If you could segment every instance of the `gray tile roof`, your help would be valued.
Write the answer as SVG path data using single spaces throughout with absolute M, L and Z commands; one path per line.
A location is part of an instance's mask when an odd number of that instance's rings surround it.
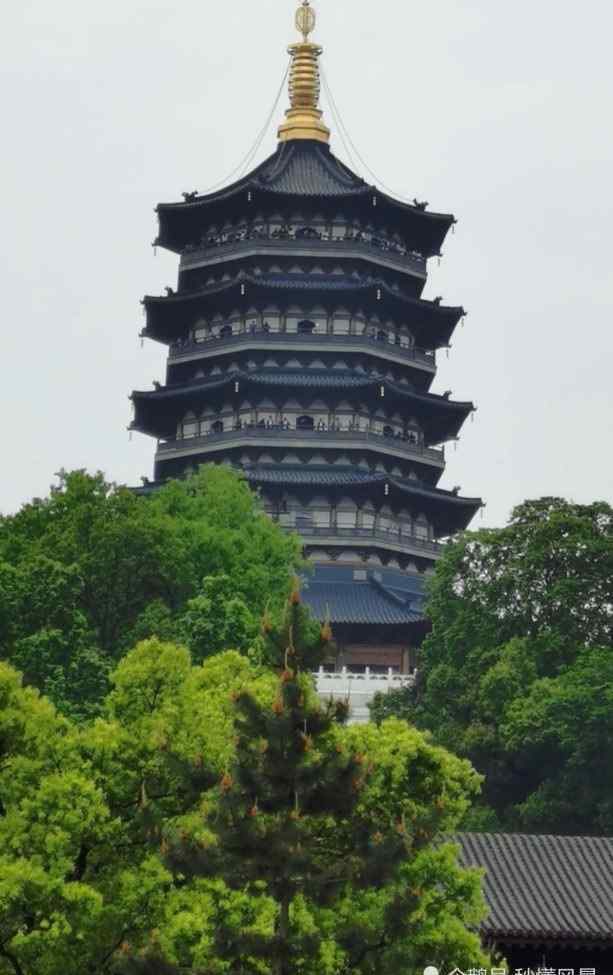
M 565 940 L 576 942 L 613 941 L 613 838 L 511 834 L 485 834 L 463 833 L 455 837 L 461 848 L 461 861 L 465 865 L 486 868 L 485 894 L 490 913 L 482 926 L 482 932 L 501 941 L 536 941 Z
M 332 154 L 327 146 L 294 141 L 280 145 L 278 150 L 257 172 L 253 183 L 266 189 L 285 194 L 305 196 L 332 197 L 366 193 L 371 191 L 364 181 L 348 169 Z
M 362 582 L 336 582 L 332 585 L 316 580 L 306 582 L 302 591 L 303 600 L 316 618 L 322 620 L 329 616 L 332 623 L 347 624 L 372 624 L 405 625 L 423 621 L 423 615 L 419 609 L 421 601 L 417 596 L 412 600 L 406 600 L 373 579 Z

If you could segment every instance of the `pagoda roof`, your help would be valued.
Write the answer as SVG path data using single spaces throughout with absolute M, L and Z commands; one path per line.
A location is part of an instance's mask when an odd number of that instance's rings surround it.
M 247 308 L 253 305 L 278 302 L 280 294 L 287 294 L 286 305 L 293 304 L 300 293 L 315 303 L 352 305 L 370 309 L 373 315 L 384 317 L 394 316 L 412 328 L 418 344 L 428 349 L 448 345 L 455 328 L 465 312 L 462 307 L 447 306 L 410 295 L 391 287 L 385 281 L 371 277 L 351 277 L 336 275 L 275 274 L 255 275 L 238 272 L 232 280 L 193 291 L 186 291 L 164 296 L 147 296 L 143 299 L 147 320 L 144 335 L 163 342 L 171 342 L 182 336 L 198 313 L 214 315 L 243 306 Z
M 256 372 L 234 371 L 214 379 L 203 379 L 187 384 L 163 387 L 150 391 L 135 391 L 131 397 L 135 407 L 134 429 L 164 437 L 169 433 L 185 410 L 211 399 L 221 401 L 229 388 L 235 395 L 243 396 L 246 388 L 256 390 L 294 391 L 329 392 L 351 395 L 358 393 L 374 397 L 381 406 L 395 405 L 419 419 L 423 423 L 427 443 L 438 443 L 457 436 L 466 418 L 475 408 L 473 403 L 456 401 L 431 393 L 418 392 L 411 388 L 384 378 L 357 374 L 340 370 L 308 370 L 262 369 Z M 236 383 L 240 384 L 240 394 L 233 391 Z M 386 396 L 381 396 L 382 388 Z M 170 404 L 176 407 L 173 411 Z
M 298 207 L 300 200 L 327 201 L 340 205 L 346 200 L 356 212 L 365 208 L 372 216 L 375 197 L 378 217 L 395 225 L 406 237 L 419 243 L 419 249 L 427 256 L 438 254 L 449 228 L 455 221 L 453 215 L 437 213 L 397 200 L 361 178 L 334 156 L 327 144 L 309 140 L 280 142 L 276 151 L 247 175 L 220 190 L 180 202 L 158 204 L 157 209 L 160 227 L 157 244 L 178 253 L 201 232 L 205 222 L 218 222 L 233 212 L 247 218 L 256 200 L 269 197 L 272 206 L 290 203 Z
M 396 625 L 404 625 L 422 622 L 424 618 L 423 612 L 416 608 L 416 603 L 422 604 L 423 600 L 413 596 L 413 599 L 403 597 L 380 582 L 370 573 L 366 581 L 335 581 L 333 585 L 322 579 L 307 579 L 301 594 L 304 601 L 316 618 L 321 620 L 329 619 L 332 624 Z
M 360 490 L 370 496 L 376 495 L 378 500 L 405 502 L 410 498 L 416 505 L 420 504 L 432 514 L 438 535 L 449 535 L 466 529 L 476 513 L 483 505 L 481 499 L 463 497 L 452 491 L 427 486 L 421 482 L 403 479 L 378 472 L 367 472 L 348 467 L 319 468 L 307 466 L 301 467 L 267 465 L 245 469 L 244 473 L 249 482 L 255 485 L 311 489 L 314 493 L 319 489 L 335 488 L 350 491 Z
M 461 833 L 453 837 L 460 845 L 460 860 L 464 866 L 485 868 L 484 894 L 490 912 L 481 926 L 482 933 L 500 944 L 515 943 L 522 944 L 555 942 L 558 948 L 565 941 L 576 948 L 598 943 L 613 944 L 613 837 Z

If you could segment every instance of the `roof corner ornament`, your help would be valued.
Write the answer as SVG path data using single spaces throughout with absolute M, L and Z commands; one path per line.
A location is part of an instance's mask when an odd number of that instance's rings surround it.
M 330 132 L 322 120 L 322 112 L 319 108 L 319 100 L 321 85 L 319 64 L 318 60 L 323 50 L 319 45 L 312 43 L 309 39 L 316 26 L 316 15 L 308 0 L 303 0 L 295 15 L 295 24 L 298 31 L 302 36 L 302 41 L 289 46 L 288 51 L 291 57 L 289 84 L 290 107 L 286 112 L 286 119 L 279 128 L 278 137 L 281 142 L 296 140 L 312 140 L 329 144 Z

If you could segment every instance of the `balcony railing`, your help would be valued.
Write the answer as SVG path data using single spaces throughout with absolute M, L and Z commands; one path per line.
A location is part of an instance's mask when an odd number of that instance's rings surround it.
M 436 367 L 435 354 L 415 347 L 406 347 L 370 336 L 350 334 L 343 335 L 322 333 L 302 334 L 286 332 L 273 332 L 258 328 L 257 330 L 209 338 L 202 341 L 187 340 L 170 344 L 169 361 L 176 362 L 193 358 L 204 353 L 210 353 L 243 346 L 247 349 L 291 346 L 323 351 L 329 348 L 335 348 L 361 352 L 367 350 L 392 358 L 418 363 L 434 371 Z
M 371 528 L 359 527 L 341 527 L 335 526 L 325 527 L 300 524 L 290 525 L 279 522 L 280 526 L 288 531 L 294 531 L 307 541 L 326 538 L 346 540 L 366 540 L 370 539 L 398 547 L 409 549 L 414 549 L 438 556 L 442 550 L 442 546 L 438 543 L 427 539 L 423 539 L 413 534 L 402 533 L 398 526 L 387 530 L 377 526 Z
M 180 267 L 181 272 L 221 262 L 235 256 L 245 257 L 266 254 L 270 256 L 312 257 L 367 258 L 385 266 L 425 277 L 427 269 L 426 259 L 419 252 L 409 251 L 397 244 L 375 235 L 361 234 L 350 236 L 332 236 L 327 233 L 315 233 L 311 236 L 301 236 L 292 231 L 273 235 L 265 231 L 255 232 L 214 237 L 183 252 Z
M 339 672 L 326 672 L 322 666 L 318 671 L 312 674 L 315 681 L 318 695 L 324 702 L 331 699 L 347 701 L 349 705 L 349 724 L 367 723 L 370 718 L 369 706 L 376 693 L 388 693 L 389 691 L 414 686 L 417 674 L 398 674 L 389 669 L 387 673 L 372 673 L 367 666 L 365 673 L 354 673 L 344 668 Z
M 444 449 L 426 447 L 399 437 L 389 436 L 369 431 L 351 430 L 316 429 L 297 430 L 276 425 L 271 427 L 261 426 L 244 426 L 239 429 L 208 433 L 204 435 L 162 441 L 158 442 L 158 457 L 163 458 L 170 454 L 198 450 L 216 450 L 220 446 L 239 446 L 255 441 L 264 446 L 321 446 L 329 449 L 336 447 L 343 449 L 367 445 L 379 451 L 398 456 L 416 458 L 443 467 L 445 460 Z

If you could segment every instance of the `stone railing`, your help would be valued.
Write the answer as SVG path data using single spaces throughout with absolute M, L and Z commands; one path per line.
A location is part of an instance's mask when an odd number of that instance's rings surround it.
M 367 445 L 396 456 L 405 456 L 425 460 L 443 468 L 445 460 L 444 449 L 427 447 L 401 437 L 389 436 L 368 431 L 354 430 L 315 429 L 307 430 L 285 429 L 281 426 L 275 425 L 271 427 L 245 426 L 238 429 L 192 437 L 163 441 L 158 443 L 158 456 L 163 457 L 168 454 L 201 449 L 205 451 L 218 449 L 218 445 L 231 446 L 256 441 L 268 446 L 298 446 L 303 445 L 311 447 L 318 443 L 328 449 L 337 446 L 341 449 Z
M 379 237 L 361 234 L 354 236 L 333 236 L 324 233 L 311 236 L 298 236 L 294 233 L 271 235 L 264 231 L 259 233 L 237 234 L 230 238 L 216 237 L 185 250 L 181 257 L 180 268 L 181 272 L 192 270 L 200 266 L 207 266 L 235 257 L 243 257 L 259 255 L 317 258 L 327 257 L 348 258 L 367 258 L 385 266 L 425 277 L 427 269 L 426 259 L 417 252 L 409 251 L 396 244 Z
M 258 329 L 219 337 L 210 337 L 200 342 L 189 340 L 171 344 L 169 352 L 169 362 L 179 362 L 184 359 L 191 359 L 200 354 L 231 349 L 237 346 L 243 346 L 247 349 L 253 348 L 281 346 L 300 347 L 307 350 L 325 351 L 329 348 L 345 349 L 349 351 L 372 351 L 390 358 L 418 363 L 434 371 L 436 365 L 435 354 L 416 347 L 403 346 L 369 336 L 352 334 L 343 335 L 323 333 L 305 334 L 265 331 L 262 327 Z
M 377 692 L 387 693 L 392 690 L 413 686 L 416 679 L 416 674 L 401 674 L 393 672 L 391 668 L 385 673 L 374 673 L 367 667 L 364 673 L 354 673 L 345 668 L 338 672 L 326 672 L 323 667 L 313 674 L 319 696 L 323 702 L 330 699 L 348 701 L 350 713 L 349 723 L 368 723 L 370 716 L 368 707 Z

